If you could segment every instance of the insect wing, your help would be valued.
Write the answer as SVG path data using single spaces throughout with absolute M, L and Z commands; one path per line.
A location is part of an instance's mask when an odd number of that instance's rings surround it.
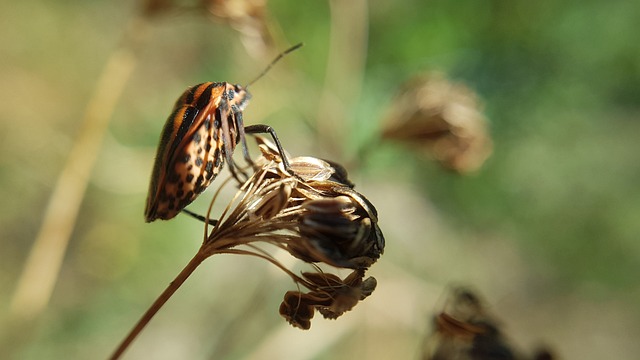
M 178 100 L 163 129 L 153 170 L 145 214 L 147 223 L 159 218 L 164 219 L 171 219 L 195 198 L 217 174 L 222 166 L 222 160 L 213 159 L 214 155 L 221 159 L 217 144 L 220 138 L 216 131 L 214 121 L 217 111 L 217 103 L 225 87 L 217 83 L 203 83 L 187 90 Z

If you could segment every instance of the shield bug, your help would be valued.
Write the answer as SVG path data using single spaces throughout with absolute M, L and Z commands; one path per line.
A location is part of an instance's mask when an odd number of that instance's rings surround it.
M 288 169 L 289 165 L 283 149 L 273 128 L 267 125 L 252 125 L 245 127 L 243 121 L 243 112 L 251 97 L 247 87 L 260 78 L 278 61 L 286 54 L 302 46 L 301 42 L 279 54 L 265 69 L 262 73 L 246 86 L 236 85 L 225 82 L 206 82 L 189 88 L 180 96 L 163 128 L 152 173 L 145 211 L 145 222 L 151 222 L 157 219 L 167 220 L 173 218 L 206 189 L 219 173 L 226 162 L 233 176 L 240 182 L 237 166 L 233 161 L 232 156 L 237 144 L 242 143 L 244 158 L 249 164 L 254 165 L 248 153 L 245 137 L 245 133 L 269 133 L 273 138 L 282 157 L 283 165 Z

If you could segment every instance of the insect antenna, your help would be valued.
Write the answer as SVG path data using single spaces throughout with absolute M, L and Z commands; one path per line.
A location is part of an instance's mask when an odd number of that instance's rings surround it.
M 276 63 L 286 55 L 291 52 L 296 50 L 304 45 L 305 44 L 301 42 L 280 53 L 262 72 L 245 86 L 245 88 L 247 88 L 265 75 Z

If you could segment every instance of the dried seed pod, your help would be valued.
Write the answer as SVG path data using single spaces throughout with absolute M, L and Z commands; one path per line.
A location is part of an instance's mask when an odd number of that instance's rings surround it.
M 330 300 L 328 297 L 320 298 L 307 294 L 296 291 L 287 291 L 285 294 L 284 299 L 279 308 L 279 313 L 293 326 L 307 331 L 311 326 L 311 319 L 313 318 L 315 311 L 315 306 L 320 303 L 324 303 L 329 304 Z
M 344 280 L 335 275 L 326 273 L 316 273 L 306 272 L 302 274 L 307 283 L 304 285 L 312 290 L 308 293 L 290 291 L 286 293 L 280 307 L 280 314 L 292 325 L 306 330 L 310 328 L 310 321 L 314 315 L 315 309 L 328 319 L 335 319 L 353 308 L 359 301 L 363 300 L 371 294 L 377 285 L 376 279 L 372 277 L 363 280 L 364 271 L 357 270 L 348 275 Z
M 512 351 L 504 342 L 493 319 L 489 318 L 486 314 L 479 298 L 470 290 L 461 287 L 453 289 L 441 313 L 434 317 L 434 332 L 427 341 L 424 351 L 424 359 L 438 360 L 443 359 L 465 359 L 474 360 L 498 358 L 503 359 L 517 359 Z
M 339 267 L 356 268 L 366 268 L 375 262 L 383 252 L 384 239 L 376 223 L 369 216 L 371 210 L 367 211 L 361 208 L 361 204 L 346 196 L 338 196 L 334 198 L 307 201 L 301 207 L 306 211 L 299 217 L 298 224 L 300 234 L 306 242 L 299 247 L 292 247 L 294 254 L 300 258 L 324 262 Z
M 371 294 L 375 289 L 377 285 L 377 281 L 373 276 L 363 280 L 363 272 L 355 271 L 343 280 L 344 286 L 334 287 L 331 295 L 332 303 L 328 306 L 317 306 L 317 310 L 327 319 L 335 319 L 353 308 L 359 301 L 363 300 Z
M 305 181 L 325 181 L 330 179 L 336 171 L 327 161 L 312 157 L 297 157 L 292 159 L 291 168 L 295 173 Z
M 286 207 L 292 192 L 292 184 L 281 182 L 276 184 L 273 189 L 266 189 L 263 196 L 256 199 L 248 205 L 248 211 L 250 212 L 250 216 L 254 216 L 260 219 L 270 219 L 274 217 Z
M 475 293 L 464 287 L 453 288 L 442 311 L 434 317 L 434 329 L 425 342 L 423 352 L 423 360 L 437 360 L 454 359 L 467 360 L 512 359 L 516 360 L 533 359 L 552 359 L 553 357 L 549 351 L 543 350 L 536 353 L 532 356 L 526 356 L 513 347 L 502 333 L 497 320 L 487 313 L 482 302 Z
M 438 73 L 419 76 L 407 82 L 394 100 L 384 125 L 383 138 L 409 144 L 418 149 L 423 154 L 436 159 L 445 167 L 461 173 L 467 173 L 476 170 L 482 165 L 492 152 L 492 143 L 488 130 L 487 120 L 482 113 L 482 107 L 475 93 L 464 85 L 451 82 Z

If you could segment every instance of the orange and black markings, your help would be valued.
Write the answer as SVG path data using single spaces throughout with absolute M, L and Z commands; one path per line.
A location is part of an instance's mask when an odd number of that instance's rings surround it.
M 174 217 L 204 191 L 220 172 L 225 162 L 225 158 L 229 159 L 243 134 L 242 113 L 250 97 L 249 93 L 242 87 L 224 82 L 220 83 L 207 82 L 187 89 L 177 101 L 163 129 L 154 165 L 145 212 L 146 221 L 150 222 L 159 219 L 170 219 Z

